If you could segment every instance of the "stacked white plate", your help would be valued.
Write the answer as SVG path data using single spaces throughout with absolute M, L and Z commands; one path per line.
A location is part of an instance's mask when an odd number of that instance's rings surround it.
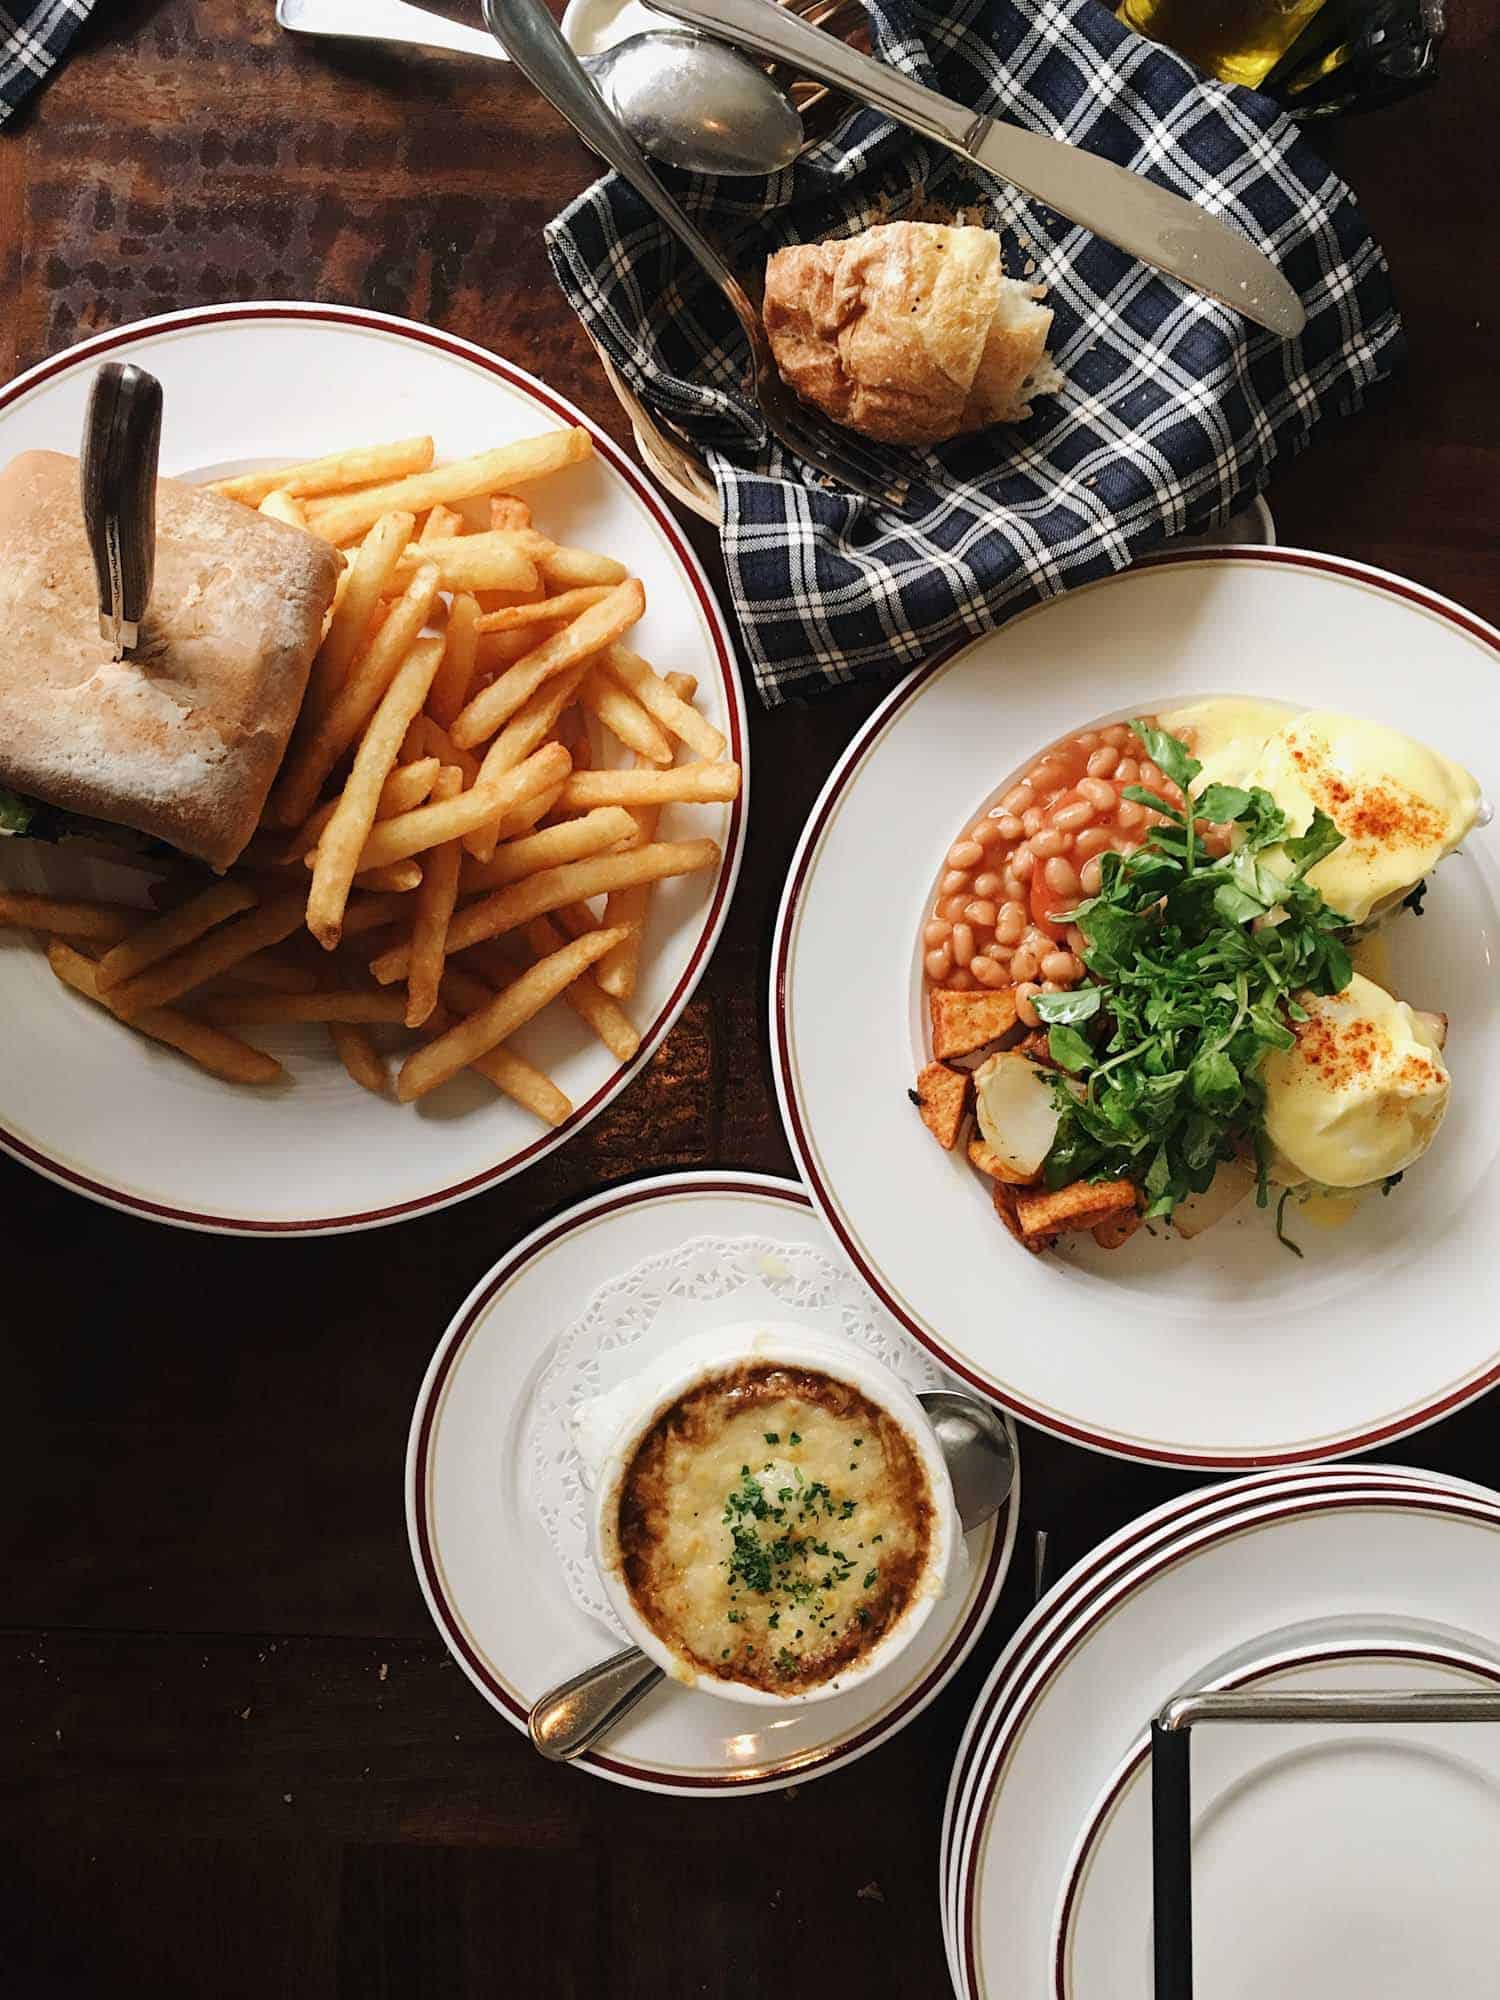
M 1500 1493 L 1416 1469 L 1358 1466 L 1266 1472 L 1194 1492 L 1141 1517 L 1096 1549 L 1059 1581 L 1010 1642 L 981 1694 L 960 1749 L 947 1802 L 941 1856 L 942 1913 L 952 1981 L 962 2000 L 1152 2000 L 1149 1722 L 1169 1697 L 1202 1686 L 1323 1689 L 1492 1688 L 1500 1684 Z M 1315 1995 L 1321 2000 L 1429 2000 L 1444 1992 L 1475 2000 L 1500 1997 L 1500 1724 L 1351 1725 L 1334 1723 L 1200 1727 L 1193 1737 L 1193 1882 L 1196 2000 Z

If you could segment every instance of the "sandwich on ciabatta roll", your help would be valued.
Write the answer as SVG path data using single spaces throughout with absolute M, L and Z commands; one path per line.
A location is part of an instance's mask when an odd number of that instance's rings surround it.
M 252 836 L 295 722 L 342 562 L 334 548 L 303 532 L 175 479 L 157 481 L 155 583 L 132 654 L 117 660 L 100 632 L 95 573 L 84 525 L 78 460 L 51 452 L 27 452 L 0 472 L 0 782 L 0 828 L 55 835 L 69 814 L 153 838 L 220 871 L 233 864 Z

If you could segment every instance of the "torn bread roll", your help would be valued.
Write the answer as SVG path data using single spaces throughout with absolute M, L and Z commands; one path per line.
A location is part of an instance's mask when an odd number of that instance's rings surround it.
M 0 481 L 0 783 L 53 806 L 154 837 L 222 871 L 237 858 L 253 834 L 299 709 L 342 559 L 328 543 L 202 489 L 168 478 L 157 485 L 157 551 L 153 593 L 134 657 L 115 663 L 100 635 L 94 573 L 84 532 L 76 458 L 33 450 L 11 461 Z
M 1056 389 L 1061 379 L 1045 355 L 1053 313 L 1038 303 L 1044 289 L 1003 275 L 999 239 L 985 228 L 902 222 L 876 226 L 844 241 L 794 246 L 773 253 L 766 265 L 763 316 L 778 370 L 791 389 L 840 424 L 883 442 L 921 446 L 1030 415 L 1030 396 Z

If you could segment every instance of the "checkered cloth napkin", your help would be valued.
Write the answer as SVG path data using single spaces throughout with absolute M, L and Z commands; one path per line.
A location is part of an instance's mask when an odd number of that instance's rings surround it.
M 767 703 L 905 669 L 952 639 L 986 630 L 1026 605 L 1122 568 L 1168 536 L 1220 523 L 1264 486 L 1275 458 L 1299 451 L 1324 413 L 1350 411 L 1401 360 L 1404 341 L 1384 261 L 1347 189 L 1265 97 L 1205 80 L 1185 61 L 1128 31 L 1096 0 L 867 0 L 876 54 L 963 103 L 1087 147 L 1221 213 L 1270 253 L 1304 300 L 1309 324 L 1290 345 L 1161 276 L 1059 216 L 869 110 L 855 110 L 786 172 L 764 182 L 667 176 L 736 270 L 753 276 L 776 246 L 855 232 L 874 222 L 969 207 L 1001 231 L 1007 272 L 1045 283 L 1064 389 L 1037 401 L 1030 421 L 951 442 L 922 459 L 928 477 L 905 516 L 831 490 L 767 439 L 746 393 L 747 349 L 726 305 L 628 185 L 611 175 L 578 198 L 548 229 L 554 272 L 591 335 L 651 409 L 691 436 L 711 464 L 724 509 L 723 552 L 748 654 Z
M 0 5 L 0 127 L 7 121 L 48 77 L 65 55 L 76 34 L 94 10 L 95 0 L 33 0 L 33 4 Z

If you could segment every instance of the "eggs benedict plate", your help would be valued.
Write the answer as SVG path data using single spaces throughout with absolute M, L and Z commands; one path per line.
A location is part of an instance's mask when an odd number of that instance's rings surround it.
M 1277 1194 L 1277 1237 L 1302 1254 L 1283 1226 L 1287 1201 L 1332 1189 L 1347 1197 L 1394 1186 L 1434 1142 L 1449 1103 L 1445 1018 L 1416 1010 L 1355 967 L 1350 953 L 1360 934 L 1422 896 L 1426 878 L 1486 817 L 1477 780 L 1452 760 L 1390 727 L 1345 714 L 1240 698 L 1208 698 L 1145 718 L 1080 730 L 1048 746 L 951 845 L 921 937 L 933 1025 L 933 1058 L 917 1076 L 916 1106 L 939 1144 L 953 1149 L 975 1113 L 968 1157 L 991 1181 L 998 1218 L 1027 1250 L 1049 1250 L 1064 1232 L 1088 1230 L 1102 1249 L 1117 1249 L 1153 1219 L 1195 1236 L 1253 1189 L 1262 1208 Z
M 1328 1456 L 1399 1435 L 1500 1379 L 1500 1343 L 1482 1251 L 1500 1232 L 1500 845 L 1477 797 L 1500 795 L 1500 635 L 1424 592 L 1332 558 L 1261 549 L 1170 559 L 1067 594 L 911 676 L 862 730 L 814 810 L 788 877 L 771 969 L 772 1054 L 788 1132 L 805 1181 L 874 1295 L 949 1368 L 1029 1422 L 1090 1446 L 1163 1462 L 1226 1467 Z M 1306 802 L 1279 791 L 1298 725 L 1322 715 L 1393 733 L 1413 748 L 1349 793 L 1385 795 L 1353 825 L 1344 800 L 1296 764 Z M 1383 878 L 1361 904 L 1328 883 L 1360 836 L 1378 833 Z M 1346 771 L 1371 733 L 1341 728 L 1333 745 Z M 1429 803 L 1408 813 L 1392 779 Z

